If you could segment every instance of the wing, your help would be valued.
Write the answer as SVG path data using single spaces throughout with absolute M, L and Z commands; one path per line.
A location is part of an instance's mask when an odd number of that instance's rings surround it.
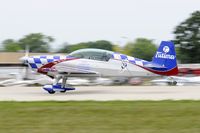
M 69 77 L 89 77 L 93 76 L 97 77 L 95 76 L 100 76 L 100 74 L 98 72 L 87 69 L 89 68 L 81 67 L 74 67 L 66 66 L 68 67 L 64 66 L 58 66 L 60 67 L 56 67 L 56 71 L 57 70 L 59 74 L 61 74 L 65 75 Z

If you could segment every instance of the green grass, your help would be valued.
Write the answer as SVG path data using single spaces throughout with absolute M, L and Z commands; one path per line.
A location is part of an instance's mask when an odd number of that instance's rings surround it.
M 96 102 L 89 101 L 85 102 L 0 102 L 0 132 L 3 133 L 200 133 L 200 101 L 160 101 L 156 102 L 150 101 L 136 101 L 130 102 L 124 101 L 102 102 Z

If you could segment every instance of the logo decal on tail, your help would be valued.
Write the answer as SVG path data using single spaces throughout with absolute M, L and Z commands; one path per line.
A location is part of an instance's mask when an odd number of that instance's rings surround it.
M 174 60 L 175 58 L 175 56 L 173 55 L 167 54 L 160 52 L 156 52 L 156 56 L 154 57 L 159 58 L 166 59 L 170 59 Z
M 169 47 L 168 46 L 164 46 L 163 49 L 164 52 L 167 53 L 170 51 Z
M 165 46 L 161 46 L 161 49 L 156 52 L 155 57 L 156 58 L 167 59 L 174 60 L 176 58 L 174 53 L 172 53 L 174 52 L 170 50 L 170 48 L 166 42 L 165 43 L 167 44 L 161 44 Z

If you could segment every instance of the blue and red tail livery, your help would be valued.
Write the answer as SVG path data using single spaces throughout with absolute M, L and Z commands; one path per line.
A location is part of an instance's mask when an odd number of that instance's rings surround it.
M 152 61 L 149 63 L 152 64 L 152 67 L 146 67 L 147 70 L 148 68 L 148 70 L 153 72 L 157 74 L 166 75 L 176 75 L 178 74 L 178 70 L 176 58 L 176 55 L 174 43 L 170 41 L 162 41 L 157 51 L 154 56 Z

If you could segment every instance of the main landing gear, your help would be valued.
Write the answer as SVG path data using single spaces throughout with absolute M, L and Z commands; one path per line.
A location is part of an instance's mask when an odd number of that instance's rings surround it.
M 58 92 L 65 93 L 66 91 L 75 90 L 75 88 L 70 86 L 66 84 L 67 78 L 66 76 L 59 76 L 55 77 L 53 85 L 46 85 L 42 88 L 50 94 L 55 94 L 53 93 Z M 59 83 L 59 82 L 62 78 L 62 83 Z

